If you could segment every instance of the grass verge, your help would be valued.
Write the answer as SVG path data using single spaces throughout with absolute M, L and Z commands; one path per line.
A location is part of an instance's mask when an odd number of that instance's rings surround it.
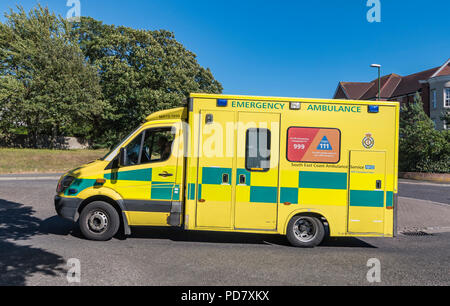
M 107 152 L 107 150 L 44 150 L 22 149 L 0 149 L 0 174 L 47 173 L 63 173 L 89 162 L 103 157 Z

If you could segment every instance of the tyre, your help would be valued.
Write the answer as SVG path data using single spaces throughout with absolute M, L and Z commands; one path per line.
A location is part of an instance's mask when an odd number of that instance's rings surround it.
M 287 237 L 290 243 L 294 246 L 298 247 L 311 248 L 317 246 L 324 240 L 325 236 L 325 229 L 323 223 L 317 218 L 309 216 L 300 215 L 292 218 L 288 225 L 287 232 Z
M 118 231 L 120 226 L 120 219 L 118 214 L 114 207 L 105 202 L 96 201 L 98 202 L 92 202 L 83 209 L 80 215 L 79 222 L 80 229 L 85 238 L 96 241 L 107 241 L 113 238 Z

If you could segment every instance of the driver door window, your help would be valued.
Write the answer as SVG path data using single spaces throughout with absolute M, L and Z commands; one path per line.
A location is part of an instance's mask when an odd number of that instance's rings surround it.
M 172 151 L 172 146 L 174 139 L 174 134 L 171 128 L 161 128 L 159 129 L 150 129 L 143 132 L 132 141 L 126 148 L 126 154 L 125 167 L 133 166 L 166 161 L 170 158 Z
M 144 164 L 156 162 L 163 162 L 169 159 L 171 155 L 172 151 L 172 146 L 174 139 L 174 135 L 169 127 L 163 129 L 159 129 L 147 131 L 144 138 L 143 149 L 141 160 L 141 164 Z

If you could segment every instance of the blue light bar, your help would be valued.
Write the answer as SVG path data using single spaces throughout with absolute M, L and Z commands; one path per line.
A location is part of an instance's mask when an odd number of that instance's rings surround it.
M 371 113 L 379 113 L 379 106 L 371 105 L 369 105 L 368 108 L 368 112 Z
M 218 99 L 217 102 L 217 106 L 220 107 L 227 107 L 228 105 L 228 100 L 222 99 Z

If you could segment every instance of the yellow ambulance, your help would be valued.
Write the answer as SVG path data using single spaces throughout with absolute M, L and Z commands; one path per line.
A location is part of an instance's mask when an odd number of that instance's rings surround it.
M 308 99 L 198 94 L 191 94 L 185 107 L 156 113 L 149 116 L 145 122 L 111 152 L 101 159 L 65 174 L 58 183 L 55 207 L 59 216 L 79 222 L 80 229 L 86 238 L 101 241 L 110 240 L 122 228 L 125 235 L 130 235 L 132 227 L 181 227 L 187 230 L 258 233 L 286 235 L 293 246 L 312 247 L 319 245 L 325 237 L 393 237 L 396 233 L 396 219 L 398 190 L 399 102 Z

